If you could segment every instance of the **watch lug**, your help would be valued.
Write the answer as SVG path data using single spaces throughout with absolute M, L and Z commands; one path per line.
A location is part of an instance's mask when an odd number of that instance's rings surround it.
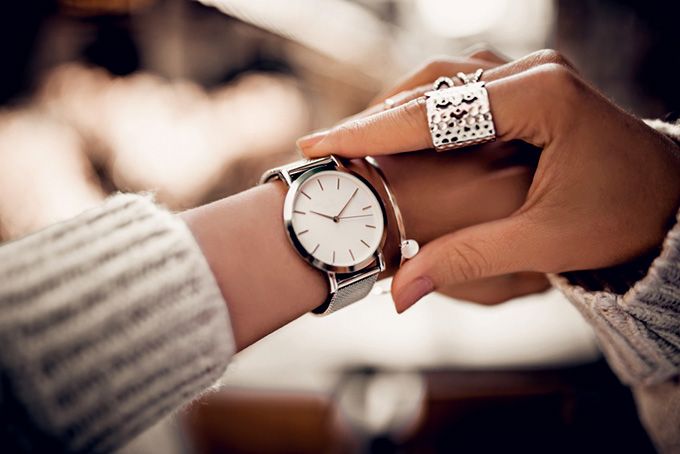
M 329 155 L 330 160 L 338 167 L 346 167 L 345 163 L 343 162 L 341 158 L 335 155 Z
M 260 185 L 264 184 L 276 178 L 283 180 L 288 187 L 292 184 L 292 180 L 290 175 L 288 171 L 282 168 L 274 168 L 276 169 L 271 169 L 263 174 L 258 183 Z
M 337 277 L 335 272 L 327 272 L 328 279 L 329 281 L 330 289 L 329 293 L 332 294 L 336 293 L 339 287 Z

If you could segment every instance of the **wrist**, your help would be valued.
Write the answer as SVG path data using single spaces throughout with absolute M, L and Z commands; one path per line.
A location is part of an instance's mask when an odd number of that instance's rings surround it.
M 209 264 L 227 305 L 236 343 L 239 350 L 320 305 L 328 295 L 328 284 L 322 273 L 307 264 L 295 251 L 286 236 L 282 216 L 285 187 L 278 181 L 253 188 L 237 195 L 181 213 L 180 217 L 187 223 Z

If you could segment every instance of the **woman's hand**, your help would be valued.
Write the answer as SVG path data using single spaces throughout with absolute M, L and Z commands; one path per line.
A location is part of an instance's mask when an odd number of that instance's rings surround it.
M 605 267 L 627 262 L 661 243 L 680 200 L 680 161 L 678 147 L 671 141 L 614 105 L 581 79 L 561 56 L 553 51 L 541 51 L 519 60 L 489 69 L 484 74 L 498 138 L 502 142 L 520 140 L 543 149 L 535 176 L 523 205 L 508 217 L 458 230 L 431 242 L 398 272 L 393 282 L 393 293 L 398 310 L 405 310 L 429 291 L 477 279 L 522 271 L 557 272 Z M 430 148 L 432 144 L 426 119 L 424 104 L 417 99 L 430 88 L 419 84 L 470 69 L 455 61 L 430 64 L 411 78 L 393 108 L 357 118 L 298 143 L 308 157 L 332 153 L 353 157 L 369 154 L 376 155 Z
M 517 142 L 503 145 L 499 142 L 479 148 L 477 153 L 447 154 L 446 159 L 434 152 L 388 155 L 377 157 L 391 184 L 404 213 L 407 235 L 423 244 L 456 229 L 504 217 L 513 212 L 524 202 L 538 158 L 537 149 Z M 543 273 L 523 272 L 485 278 L 438 288 L 439 292 L 455 298 L 488 305 L 501 303 L 513 298 L 546 290 L 551 286 Z M 403 103 L 417 92 L 413 88 L 421 85 L 424 76 L 420 71 L 406 77 L 375 100 L 373 106 L 351 118 L 356 119 L 368 116 L 383 109 L 382 103 L 390 96 L 395 103 Z M 487 49 L 480 49 L 463 58 L 454 60 L 457 67 L 472 70 L 480 65 L 488 69 L 508 61 Z M 386 257 L 394 259 L 387 271 L 389 275 L 395 273 L 400 255 L 394 238 L 399 234 L 394 231 L 389 234 L 385 252 Z M 370 173 L 366 175 L 378 189 L 382 183 Z M 361 165 L 353 170 L 361 172 Z
M 390 183 L 401 208 L 408 237 L 416 239 L 422 245 L 452 231 L 508 216 L 523 204 L 538 160 L 538 150 L 519 143 L 504 144 L 499 142 L 479 148 L 476 152 L 441 155 L 432 151 L 381 156 L 376 158 Z M 463 284 L 441 287 L 439 291 L 453 297 L 485 304 L 496 304 L 524 294 L 539 292 L 548 288 L 549 284 L 545 276 L 534 273 L 517 273 L 512 275 L 495 277 Z M 385 255 L 388 262 L 388 275 L 396 273 L 399 259 L 398 234 L 388 206 L 390 220 Z M 379 191 L 382 185 L 377 177 L 358 161 L 353 161 L 353 170 L 364 174 Z

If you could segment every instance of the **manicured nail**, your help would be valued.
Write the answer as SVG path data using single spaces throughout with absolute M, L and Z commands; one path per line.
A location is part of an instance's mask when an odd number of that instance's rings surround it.
M 430 293 L 434 290 L 434 286 L 431 280 L 426 277 L 419 277 L 410 283 L 405 285 L 404 289 L 400 292 L 395 300 L 395 305 L 398 313 L 402 313 L 409 308 L 426 295 Z
M 322 131 L 318 131 L 303 137 L 297 140 L 296 144 L 301 150 L 308 149 L 312 147 L 322 140 L 327 136 L 328 132 L 326 129 Z

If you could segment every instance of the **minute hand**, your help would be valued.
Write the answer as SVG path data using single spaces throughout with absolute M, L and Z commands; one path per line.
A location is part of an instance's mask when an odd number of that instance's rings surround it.
M 341 216 L 337 219 L 348 219 L 353 218 L 370 217 L 374 215 L 372 214 L 365 214 L 363 215 L 359 215 L 345 216 Z
M 347 207 L 358 191 L 358 187 L 357 189 L 356 187 L 354 191 L 348 200 L 337 215 L 334 217 L 338 218 L 340 217 Z

